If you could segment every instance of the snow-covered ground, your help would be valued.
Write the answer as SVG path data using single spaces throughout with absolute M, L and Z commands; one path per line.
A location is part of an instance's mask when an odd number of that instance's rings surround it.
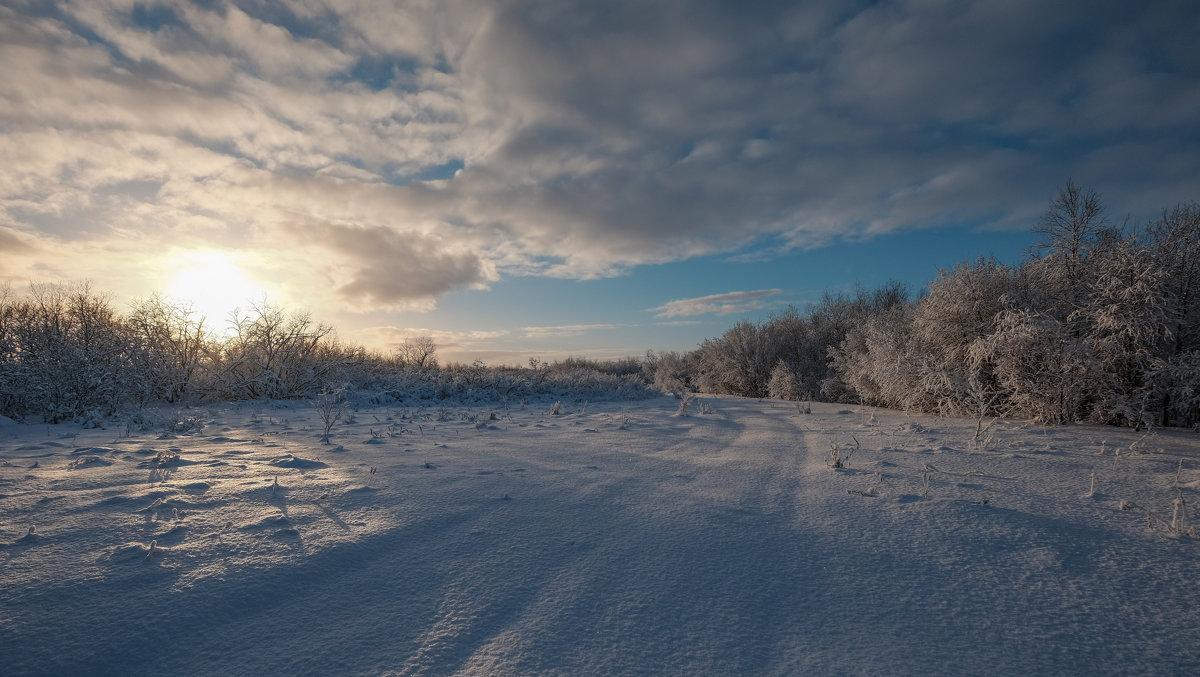
M 818 404 L 807 415 L 788 402 L 703 397 L 685 418 L 667 398 L 570 406 L 551 416 L 546 401 L 505 412 L 479 408 L 360 408 L 322 444 L 320 419 L 311 404 L 255 405 L 161 413 L 161 423 L 81 430 L 78 425 L 7 425 L 0 435 L 0 673 L 18 674 L 476 674 L 480 675 L 1049 674 L 1200 674 L 1200 539 L 1188 534 L 1200 487 L 1200 436 L 1192 432 L 996 423 L 985 449 L 973 443 L 976 422 Z M 850 460 L 842 470 L 828 466 L 833 446 Z M 1176 510 L 1181 496 L 1189 523 Z

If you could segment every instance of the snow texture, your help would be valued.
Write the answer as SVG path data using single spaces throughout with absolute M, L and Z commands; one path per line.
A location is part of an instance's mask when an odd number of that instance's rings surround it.
M 77 425 L 10 425 L 0 429 L 0 664 L 5 674 L 769 675 L 774 674 L 1200 674 L 1200 592 L 1194 584 L 1199 543 L 1187 520 L 1200 484 L 1200 440 L 1195 433 L 996 422 L 984 449 L 974 440 L 977 422 L 817 404 L 805 415 L 792 402 L 706 397 L 685 417 L 670 398 L 565 406 L 553 417 L 544 402 L 509 411 L 360 408 L 333 428 L 329 445 L 312 405 L 251 404 L 191 412 L 205 422 L 185 435 L 115 425 L 81 431 Z M 835 449 L 846 467 L 829 467 Z

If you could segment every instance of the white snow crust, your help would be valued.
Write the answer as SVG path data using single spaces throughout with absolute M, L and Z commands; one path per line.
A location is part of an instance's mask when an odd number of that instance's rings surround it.
M 1187 430 L 1145 432 L 1079 425 L 1046 428 L 1021 421 L 997 421 L 985 446 L 974 440 L 976 422 L 815 403 L 809 415 L 787 402 L 704 396 L 686 417 L 671 399 L 567 405 L 551 416 L 548 401 L 500 411 L 479 407 L 360 407 L 333 428 L 328 446 L 316 411 L 307 403 L 256 403 L 162 414 L 189 425 L 13 425 L 0 427 L 0 667 L 5 675 L 322 674 L 419 675 L 1200 674 L 1198 542 L 1190 523 L 1200 483 L 1200 436 Z M 839 470 L 828 464 L 833 448 L 850 460 Z

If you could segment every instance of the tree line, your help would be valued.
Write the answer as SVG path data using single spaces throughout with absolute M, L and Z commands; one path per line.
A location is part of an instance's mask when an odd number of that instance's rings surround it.
M 1138 427 L 1154 425 L 1200 427 L 1200 204 L 1182 203 L 1146 225 L 1114 227 L 1096 193 L 1068 181 L 1035 227 L 1042 240 L 1018 266 L 983 258 L 942 272 L 915 299 L 901 283 L 825 296 L 803 312 L 791 307 L 760 322 L 741 321 L 689 352 L 647 352 L 643 357 L 603 362 L 574 357 L 552 363 L 534 359 L 521 367 L 437 363 L 437 346 L 429 336 L 410 337 L 386 354 L 339 341 L 332 327 L 264 302 L 232 315 L 225 332 L 216 333 L 189 307 L 156 296 L 134 302 L 124 313 L 88 284 L 33 284 L 24 295 L 0 286 L 0 415 L 51 422 L 108 415 L 152 405 L 307 397 L 340 389 L 371 391 L 396 401 L 451 399 L 499 403 L 539 394 L 576 398 L 643 397 L 652 389 L 682 396 L 688 392 L 869 404 L 935 414 L 1029 418 L 1049 423 L 1084 421 Z
M 741 322 L 689 353 L 660 355 L 656 383 L 665 389 L 686 388 L 736 395 L 855 402 L 936 414 L 1030 418 L 1049 423 L 1084 421 L 1129 426 L 1200 426 L 1200 204 L 1182 203 L 1148 224 L 1113 226 L 1097 193 L 1068 181 L 1035 227 L 1042 239 L 1018 266 L 983 258 L 942 272 L 915 300 L 901 284 L 825 297 L 803 314 L 792 308 L 759 323 Z
M 648 395 L 639 360 L 597 361 L 575 358 L 549 363 L 534 359 L 527 367 L 492 367 L 480 362 L 439 365 L 436 344 L 430 336 L 411 336 L 386 353 L 339 341 L 332 326 L 314 321 L 308 312 L 291 312 L 263 301 L 231 316 L 224 332 L 211 331 L 205 318 L 184 305 L 157 296 L 134 302 L 126 313 L 117 311 L 107 294 L 95 291 L 88 282 L 63 284 L 34 284 L 21 296 L 8 287 L 0 287 L 0 415 L 23 420 L 41 420 L 52 423 L 73 420 L 95 420 L 160 404 L 184 405 L 262 399 L 308 398 L 323 393 L 352 390 L 394 402 L 449 399 L 487 402 L 496 405 L 535 395 L 583 398 L 611 395 L 633 398 Z

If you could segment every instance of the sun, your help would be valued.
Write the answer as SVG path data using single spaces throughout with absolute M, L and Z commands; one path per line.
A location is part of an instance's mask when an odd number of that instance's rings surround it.
M 236 309 L 246 309 L 249 303 L 265 295 L 263 287 L 252 281 L 229 254 L 214 250 L 200 250 L 183 253 L 174 261 L 177 268 L 169 283 L 167 294 L 172 299 L 190 304 L 197 314 L 204 316 L 206 326 L 216 328 L 224 326 L 231 312 Z

